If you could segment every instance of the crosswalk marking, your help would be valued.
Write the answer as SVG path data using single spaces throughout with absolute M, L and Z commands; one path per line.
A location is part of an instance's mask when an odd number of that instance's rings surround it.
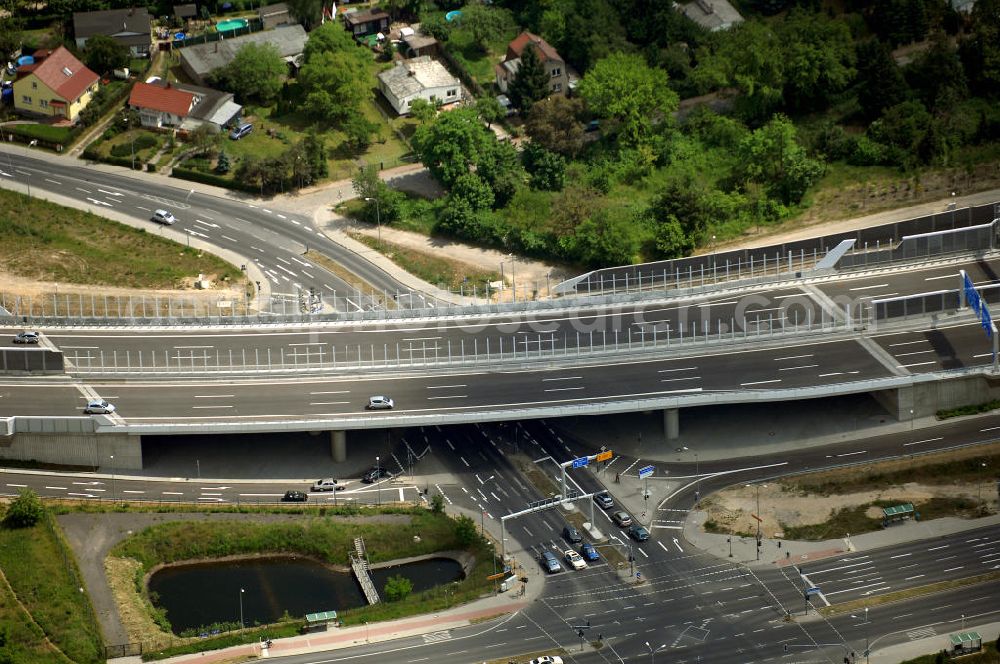
M 450 640 L 452 637 L 449 630 L 443 630 L 429 633 L 422 635 L 426 644 Z
M 932 626 L 920 629 L 906 632 L 907 636 L 910 640 L 916 640 L 929 637 L 936 636 L 936 632 Z

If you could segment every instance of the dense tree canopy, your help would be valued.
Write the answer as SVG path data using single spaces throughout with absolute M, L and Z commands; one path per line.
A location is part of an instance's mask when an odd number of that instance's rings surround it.
M 534 45 L 529 43 L 523 50 L 520 59 L 520 66 L 509 86 L 508 94 L 512 103 L 524 113 L 529 112 L 534 104 L 548 97 L 550 86 L 550 77 L 544 66 Z
M 102 35 L 95 35 L 87 40 L 84 56 L 84 61 L 88 68 L 99 74 L 107 74 L 113 70 L 128 66 L 130 57 L 127 48 L 119 43 L 111 37 Z
M 584 128 L 581 121 L 584 111 L 583 102 L 577 98 L 568 98 L 557 95 L 533 105 L 526 119 L 525 128 L 531 140 L 548 150 L 571 158 L 577 156 L 583 148 L 584 136 Z
M 440 115 L 433 122 L 419 127 L 414 134 L 413 141 L 414 147 L 422 162 L 442 185 L 449 189 L 460 176 L 466 174 L 489 149 L 491 144 L 496 142 L 495 136 L 481 124 L 474 109 L 456 109 Z
M 216 74 L 217 82 L 226 90 L 234 93 L 241 102 L 252 100 L 268 104 L 276 98 L 281 89 L 283 79 L 287 73 L 287 66 L 279 51 L 273 44 L 265 43 L 261 44 L 247 43 L 240 47 L 232 61 Z

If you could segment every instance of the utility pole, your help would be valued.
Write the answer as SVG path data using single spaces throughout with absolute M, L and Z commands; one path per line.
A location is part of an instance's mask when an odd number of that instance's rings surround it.
M 580 639 L 580 651 L 582 652 L 584 648 L 584 640 L 585 630 L 590 630 L 591 628 L 590 620 L 588 619 L 585 625 L 571 625 L 570 627 L 576 630 L 577 634 Z

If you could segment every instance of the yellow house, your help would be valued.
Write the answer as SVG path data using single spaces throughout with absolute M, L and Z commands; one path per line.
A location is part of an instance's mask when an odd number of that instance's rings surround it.
M 17 77 L 13 85 L 15 108 L 20 114 L 64 118 L 73 122 L 91 100 L 98 89 L 99 76 L 84 65 L 64 47 L 60 46 L 53 51 L 43 50 L 35 53 L 35 62 L 18 68 Z

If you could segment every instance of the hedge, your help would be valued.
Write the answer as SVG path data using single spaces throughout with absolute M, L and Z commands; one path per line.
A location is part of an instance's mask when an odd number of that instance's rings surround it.
M 177 178 L 245 192 L 260 194 L 260 187 L 248 185 L 235 180 L 231 180 L 217 175 L 205 173 L 195 170 L 179 167 L 174 167 L 170 176 Z

